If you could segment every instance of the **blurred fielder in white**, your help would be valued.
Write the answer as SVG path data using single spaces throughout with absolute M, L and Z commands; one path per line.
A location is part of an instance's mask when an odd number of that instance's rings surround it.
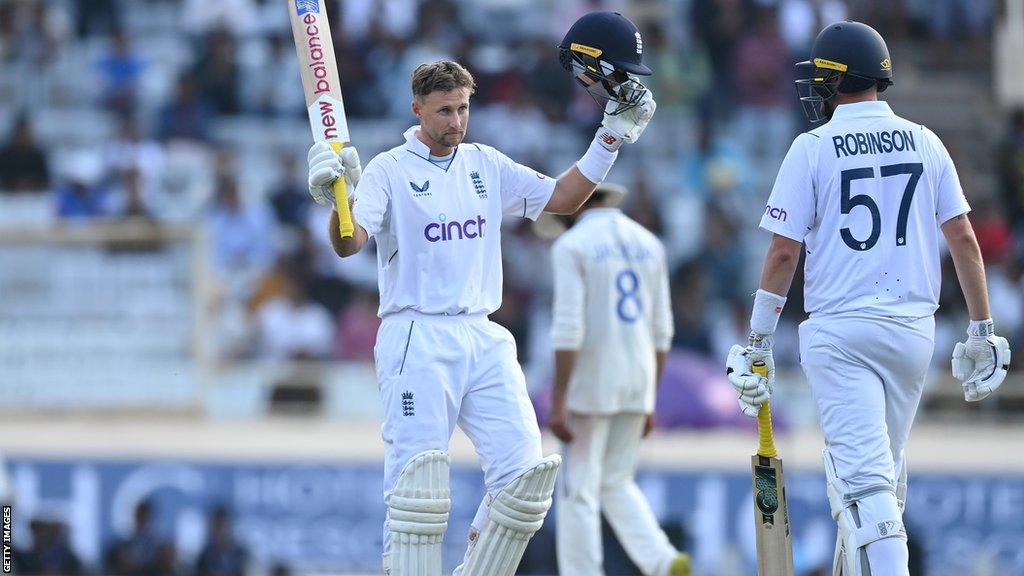
M 657 385 L 673 335 L 666 254 L 660 239 L 617 209 L 626 191 L 622 186 L 602 184 L 584 205 L 570 229 L 558 238 L 553 247 L 554 291 L 552 339 L 555 350 L 554 402 L 549 427 L 563 443 L 563 462 L 557 506 L 557 550 L 561 576 L 601 576 L 602 572 L 601 513 L 605 516 L 627 553 L 645 576 L 690 576 L 690 558 L 676 550 L 663 532 L 635 480 L 637 451 L 641 439 L 651 432 Z
M 486 317 L 501 305 L 502 279 L 500 228 L 504 217 L 536 219 L 541 212 L 574 213 L 611 168 L 622 142 L 634 142 L 652 117 L 656 102 L 647 89 L 609 93 L 608 113 L 587 153 L 556 180 L 516 163 L 492 147 L 464 142 L 474 84 L 471 74 L 456 62 L 442 61 L 419 66 L 412 75 L 412 111 L 421 123 L 405 132 L 405 143 L 375 157 L 362 172 L 356 152 L 346 147 L 339 158 L 327 144 L 314 144 L 309 153 L 311 195 L 321 204 L 333 204 L 332 181 L 343 175 L 355 190 L 353 210 L 354 237 L 342 240 L 335 211 L 328 228 L 336 252 L 343 257 L 357 253 L 371 236 L 376 239 L 381 324 L 374 352 L 384 420 L 386 517 L 383 560 L 385 573 L 396 576 L 439 576 L 442 568 L 442 544 L 450 508 L 448 444 L 456 424 L 470 437 L 482 462 L 487 492 L 472 523 L 466 556 L 454 574 L 469 576 L 512 576 L 531 537 L 540 527 L 549 508 L 560 457 L 542 457 L 540 433 L 510 333 Z
M 800 325 L 800 357 L 817 406 L 825 442 L 824 461 L 831 512 L 839 527 L 833 573 L 848 576 L 908 576 L 908 552 L 902 514 L 905 502 L 907 470 L 904 449 L 921 396 L 934 346 L 934 319 L 940 288 L 940 229 L 949 247 L 971 319 L 966 342 L 955 345 L 952 361 L 954 375 L 962 381 L 966 401 L 979 401 L 1001 386 L 1011 357 L 1006 339 L 995 336 L 989 309 L 983 261 L 967 214 L 969 208 L 952 161 L 940 140 L 929 129 L 896 116 L 886 103 L 877 101 L 877 93 L 892 84 L 892 63 L 883 37 L 865 24 L 847 21 L 827 26 L 815 40 L 810 60 L 797 65 L 804 78 L 796 82 L 809 120 L 829 122 L 796 138 L 780 169 L 760 226 L 774 234 L 754 301 L 749 345 L 732 347 L 727 363 L 728 377 L 739 393 L 742 412 L 754 418 L 761 403 L 769 398 L 774 384 L 772 337 L 799 259 L 802 245 L 806 246 L 805 301 L 810 318 Z M 767 379 L 751 373 L 751 363 L 763 359 L 770 369 Z

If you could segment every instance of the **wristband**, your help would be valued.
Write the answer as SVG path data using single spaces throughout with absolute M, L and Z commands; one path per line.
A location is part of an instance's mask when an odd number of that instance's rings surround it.
M 606 177 L 617 157 L 617 151 L 611 151 L 606 148 L 595 138 L 584 155 L 577 161 L 576 166 L 582 175 L 590 181 L 596 184 L 601 183 Z
M 752 333 L 763 335 L 769 335 L 774 333 L 776 329 L 779 317 L 784 307 L 786 301 L 786 297 L 782 296 L 760 289 L 755 294 L 754 303 L 751 315 L 750 325 Z
M 985 338 L 994 334 L 994 321 L 991 318 L 979 321 L 971 320 L 967 331 L 968 337 Z

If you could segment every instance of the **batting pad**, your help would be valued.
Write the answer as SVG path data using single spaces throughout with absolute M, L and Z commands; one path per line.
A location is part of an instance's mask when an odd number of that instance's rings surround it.
M 556 454 L 545 458 L 516 478 L 497 494 L 491 505 L 486 525 L 474 542 L 470 542 L 471 549 L 462 572 L 462 576 L 511 576 L 515 573 L 531 537 L 539 530 L 552 503 L 552 495 L 561 457 Z
M 449 480 L 450 460 L 446 453 L 434 450 L 417 454 L 404 468 L 389 498 L 388 527 L 391 536 L 389 549 L 384 556 L 384 574 L 391 576 L 437 576 L 441 574 L 443 541 L 451 505 Z

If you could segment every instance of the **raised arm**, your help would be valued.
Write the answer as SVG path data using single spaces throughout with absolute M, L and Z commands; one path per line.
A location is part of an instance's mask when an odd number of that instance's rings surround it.
M 617 157 L 619 147 L 625 142 L 633 143 L 638 139 L 652 118 L 656 108 L 656 103 L 650 91 L 645 89 L 644 94 L 636 106 L 619 114 L 605 113 L 602 123 L 587 151 L 579 161 L 558 177 L 554 191 L 543 211 L 559 214 L 574 214 L 590 196 L 597 185 L 605 179 Z M 611 111 L 618 107 L 618 103 L 613 101 L 608 103 L 606 110 Z
M 384 168 L 376 159 L 370 162 L 364 175 L 356 149 L 352 147 L 343 148 L 340 155 L 323 142 L 312 145 L 308 154 L 309 172 L 308 182 L 310 194 L 318 204 L 334 207 L 333 182 L 340 177 L 344 177 L 348 183 L 351 219 L 354 226 L 353 237 L 342 239 L 338 224 L 339 217 L 337 211 L 332 211 L 328 225 L 328 232 L 332 247 L 339 256 L 344 258 L 358 253 L 366 243 L 371 235 L 378 233 L 387 219 L 389 199 L 386 189 L 386 178 L 382 176 Z

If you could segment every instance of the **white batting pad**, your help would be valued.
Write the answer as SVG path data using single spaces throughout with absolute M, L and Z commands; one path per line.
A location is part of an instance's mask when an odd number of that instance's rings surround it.
M 470 543 L 471 549 L 462 571 L 462 576 L 512 576 L 515 572 L 531 537 L 539 530 L 552 503 L 552 495 L 561 457 L 556 454 L 545 458 L 509 483 L 493 500 L 486 525 L 474 542 Z
M 384 573 L 389 576 L 437 576 L 441 575 L 443 541 L 451 505 L 449 480 L 450 460 L 446 453 L 437 450 L 423 452 L 415 456 L 404 468 L 389 499 L 388 528 L 390 532 L 390 546 L 384 557 Z

